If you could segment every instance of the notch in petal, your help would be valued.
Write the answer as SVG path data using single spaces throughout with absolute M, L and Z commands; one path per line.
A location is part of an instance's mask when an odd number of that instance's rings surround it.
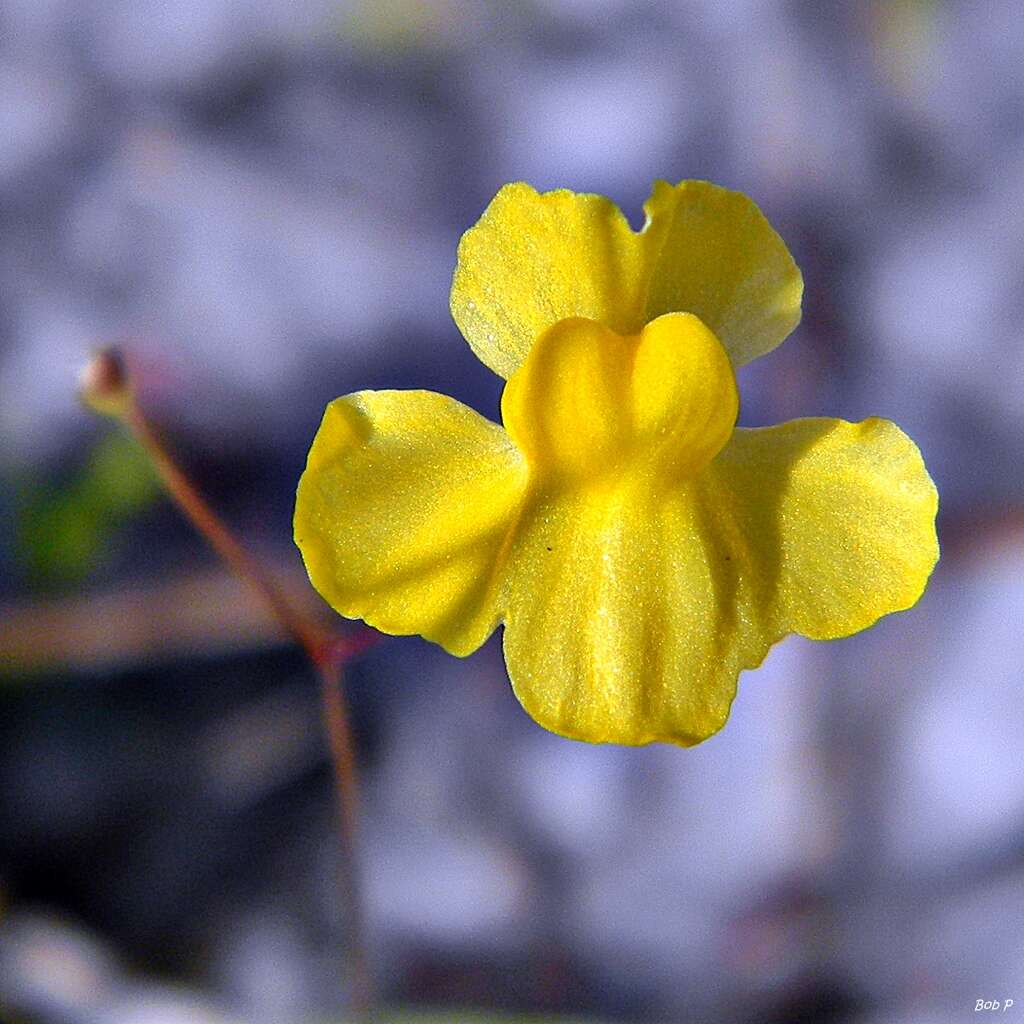
M 620 210 L 607 198 L 562 190 L 540 194 L 524 182 L 504 186 L 460 243 L 451 292 L 451 314 L 477 356 L 494 371 L 507 379 L 518 368 L 541 333 L 563 319 L 580 317 L 594 320 L 620 335 L 638 334 L 643 326 L 666 312 L 689 312 L 699 317 L 720 340 L 736 367 L 776 347 L 799 322 L 803 280 L 786 247 L 755 204 L 746 196 L 703 181 L 685 181 L 675 186 L 659 180 L 644 206 L 648 218 L 641 232 L 633 232 Z
M 737 417 L 738 397 L 731 363 L 721 344 L 702 322 L 691 314 L 678 313 L 661 316 L 636 335 L 621 336 L 595 321 L 579 318 L 564 320 L 542 333 L 508 384 L 502 398 L 502 416 L 512 439 L 524 453 L 537 480 L 609 481 L 642 475 L 649 486 L 652 473 L 668 481 L 697 473 L 728 441 Z

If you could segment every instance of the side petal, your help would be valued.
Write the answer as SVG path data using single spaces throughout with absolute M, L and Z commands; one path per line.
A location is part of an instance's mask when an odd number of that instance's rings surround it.
M 329 404 L 298 487 L 294 532 L 313 585 L 338 612 L 393 634 L 420 634 L 460 656 L 472 652 L 491 634 L 501 615 L 503 553 L 522 499 L 526 476 L 525 463 L 502 429 L 449 397 L 422 391 L 370 391 L 346 396 Z
M 704 503 L 717 509 L 722 541 L 739 573 L 759 580 L 756 613 L 769 634 L 796 632 L 814 639 L 836 639 L 867 628 L 883 615 L 911 607 L 920 597 L 939 555 L 935 521 L 939 499 L 916 445 L 894 423 L 876 418 L 857 423 L 831 419 L 801 419 L 768 428 L 738 430 L 701 477 Z
M 642 326 L 642 258 L 636 237 L 620 210 L 607 198 L 562 190 L 540 194 L 524 182 L 503 186 L 475 225 L 462 235 L 450 298 L 452 317 L 479 358 L 499 375 L 508 379 L 525 357 L 537 335 L 566 317 L 582 317 L 600 322 L 620 335 L 636 333 Z
M 648 222 L 640 236 L 648 282 L 643 313 L 645 323 L 666 312 L 681 311 L 694 313 L 711 329 L 729 353 L 735 367 L 742 365 L 778 346 L 799 323 L 803 284 L 801 275 L 786 246 L 753 201 L 745 195 L 702 181 L 685 181 L 675 186 L 658 180 L 645 206 Z
M 760 663 L 770 643 L 737 612 L 737 595 L 719 569 L 724 556 L 698 502 L 692 482 L 665 493 L 561 494 L 536 503 L 524 520 L 510 579 L 504 638 L 505 655 L 514 691 L 527 712 L 546 729 L 579 740 L 636 745 L 657 741 L 694 745 L 722 728 L 728 715 L 740 669 Z

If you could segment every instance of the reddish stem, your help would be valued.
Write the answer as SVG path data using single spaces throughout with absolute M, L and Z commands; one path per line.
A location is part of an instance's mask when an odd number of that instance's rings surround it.
M 342 686 L 342 670 L 347 661 L 375 643 L 379 635 L 366 628 L 352 637 L 339 637 L 325 630 L 293 606 L 266 569 L 243 548 L 176 463 L 135 400 L 117 353 L 109 352 L 101 356 L 103 369 L 116 369 L 117 402 L 105 409 L 94 402 L 94 407 L 121 420 L 145 449 L 172 499 L 223 560 L 256 591 L 284 630 L 300 645 L 315 668 L 320 681 L 323 718 L 331 755 L 339 817 L 340 883 L 348 933 L 352 973 L 350 1008 L 357 1020 L 369 1020 L 375 1000 L 373 983 L 365 941 L 365 926 L 357 851 L 358 815 L 358 777 L 349 712 Z

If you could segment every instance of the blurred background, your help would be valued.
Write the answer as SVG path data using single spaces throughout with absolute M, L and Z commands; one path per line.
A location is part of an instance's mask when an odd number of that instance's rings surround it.
M 501 382 L 475 359 L 451 322 L 446 302 L 457 241 L 505 181 L 610 194 L 636 226 L 653 179 L 707 178 L 752 195 L 789 245 L 807 280 L 803 324 L 780 349 L 742 371 L 745 425 L 810 415 L 891 417 L 919 442 L 941 493 L 943 559 L 921 604 L 859 636 L 826 645 L 790 638 L 743 678 L 730 726 L 697 749 L 592 747 L 549 736 L 523 714 L 510 691 L 496 641 L 462 662 L 417 639 L 385 639 L 347 671 L 364 781 L 364 862 L 374 954 L 387 1003 L 469 1021 L 491 1012 L 591 1021 L 925 1024 L 970 1019 L 978 1000 L 1024 1000 L 1024 299 L 1024 21 L 1019 0 L 795 2 L 776 0 L 261 0 L 1 0 L 0 26 L 0 1020 L 50 1024 L 337 1021 L 347 996 L 339 964 L 348 924 L 339 910 L 331 781 L 313 673 L 167 502 L 134 445 L 76 404 L 75 375 L 96 343 L 119 339 L 129 351 L 144 405 L 224 518 L 319 616 L 289 534 L 294 488 L 326 401 L 364 386 L 444 390 L 496 419 Z

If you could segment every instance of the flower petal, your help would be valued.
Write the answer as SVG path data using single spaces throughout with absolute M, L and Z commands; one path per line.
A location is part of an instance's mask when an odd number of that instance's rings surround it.
M 674 186 L 658 181 L 645 206 L 647 221 L 642 231 L 635 234 L 618 208 L 604 197 L 563 190 L 541 194 L 522 182 L 503 187 L 476 224 L 461 239 L 451 293 L 451 311 L 458 326 L 477 355 L 498 374 L 507 378 L 515 371 L 540 333 L 564 318 L 581 317 L 597 321 L 620 335 L 637 334 L 645 324 L 666 312 L 693 312 L 716 334 L 737 367 L 778 345 L 799 322 L 802 278 L 782 241 L 749 197 L 705 182 L 687 181 Z
M 452 316 L 477 356 L 498 375 L 508 379 L 525 357 L 537 335 L 561 320 L 578 316 L 597 321 L 623 335 L 639 332 L 642 300 L 642 258 L 636 236 L 616 205 L 602 196 L 560 190 L 541 194 L 523 182 L 502 186 L 477 223 L 461 238 L 450 298 Z
M 461 656 L 477 648 L 495 628 L 501 613 L 501 577 L 505 543 L 516 517 L 525 486 L 525 462 L 502 429 L 449 397 L 422 391 L 359 392 L 330 403 L 314 442 L 298 490 L 295 516 L 295 538 L 314 586 L 337 611 L 393 634 L 419 633 Z
M 745 195 L 702 181 L 685 181 L 674 187 L 658 180 L 645 206 L 648 222 L 641 236 L 649 280 L 644 307 L 645 322 L 671 310 L 693 312 L 710 328 L 729 353 L 734 366 L 740 366 L 778 346 L 799 323 L 803 284 L 801 275 L 786 246 L 753 201 Z
M 801 420 L 762 430 L 740 430 L 702 474 L 662 490 L 624 486 L 615 490 L 551 492 L 528 505 L 511 563 L 504 645 L 513 688 L 527 711 L 545 728 L 578 739 L 634 744 L 662 740 L 690 746 L 717 731 L 726 720 L 740 670 L 760 664 L 771 645 L 791 631 L 819 639 L 840 637 L 867 627 L 882 615 L 909 607 L 919 598 L 939 552 L 934 529 L 937 496 L 915 445 L 888 421 Z
M 768 646 L 754 642 L 718 572 L 721 556 L 690 482 L 659 495 L 622 491 L 563 492 L 529 508 L 512 564 L 503 643 L 513 690 L 529 714 L 546 729 L 577 739 L 635 745 L 658 741 L 693 745 L 720 729 L 727 718 L 740 668 L 759 662 Z
M 883 615 L 911 607 L 920 597 L 939 554 L 935 525 L 938 497 L 916 445 L 892 422 L 875 418 L 858 423 L 819 418 L 795 420 L 775 427 L 738 430 L 704 474 L 706 504 L 717 509 L 724 542 L 738 571 L 761 581 L 757 614 L 768 634 L 796 632 L 815 639 L 834 639 L 865 629 Z

